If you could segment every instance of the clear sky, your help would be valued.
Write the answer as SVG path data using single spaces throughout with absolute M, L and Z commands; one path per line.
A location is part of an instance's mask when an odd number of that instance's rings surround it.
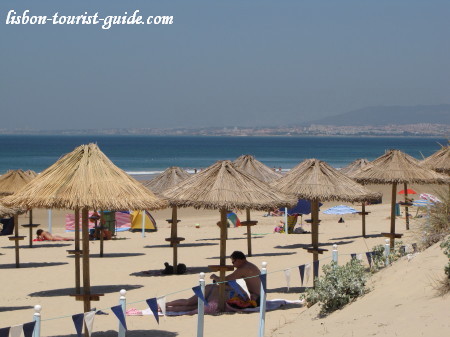
M 319 0 L 301 1 L 229 0 L 225 1 L 169 0 L 14 1 L 2 0 L 0 4 L 0 128 L 57 129 L 159 127 L 245 126 L 290 125 L 367 106 L 435 104 L 450 103 L 450 0 L 372 0 Z M 144 17 L 162 15 L 174 16 L 173 25 L 116 25 L 105 31 L 98 25 L 6 25 L 6 17 L 11 8 L 19 14 L 29 8 L 29 15 L 75 15 L 99 13 L 99 17 L 129 14 L 138 9 Z

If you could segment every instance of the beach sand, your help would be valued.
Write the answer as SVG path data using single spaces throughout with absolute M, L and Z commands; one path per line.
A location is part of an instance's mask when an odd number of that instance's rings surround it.
M 219 211 L 187 209 L 178 210 L 180 220 L 178 235 L 187 239 L 178 247 L 178 262 L 186 264 L 188 271 L 185 275 L 160 275 L 164 262 L 172 263 L 172 249 L 164 239 L 170 237 L 170 227 L 165 220 L 171 216 L 171 209 L 153 212 L 159 230 L 142 238 L 140 233 L 121 232 L 117 235 L 120 240 L 105 241 L 105 257 L 99 258 L 99 241 L 90 241 L 90 268 L 92 292 L 106 294 L 91 305 L 110 314 L 96 316 L 94 326 L 95 336 L 117 336 L 118 321 L 109 308 L 118 304 L 120 288 L 127 289 L 127 308 L 147 309 L 146 299 L 165 295 L 168 301 L 193 295 L 191 288 L 198 285 L 199 272 L 206 271 L 209 284 L 208 264 L 219 264 L 219 230 L 215 224 L 219 219 Z M 344 308 L 324 318 L 317 319 L 318 307 L 290 306 L 266 313 L 265 336 L 272 336 L 446 336 L 450 335 L 450 297 L 438 297 L 432 286 L 435 280 L 443 277 L 446 258 L 438 246 L 416 255 L 409 261 L 405 258 L 374 275 L 370 281 L 371 292 Z M 33 305 L 42 305 L 42 319 L 41 336 L 76 336 L 71 316 L 83 312 L 83 304 L 68 295 L 75 291 L 74 258 L 65 251 L 73 248 L 73 242 L 34 242 L 34 248 L 27 248 L 28 238 L 22 241 L 20 253 L 21 268 L 16 269 L 13 245 L 6 237 L 0 237 L 0 268 L 2 291 L 0 306 L 0 328 L 30 322 L 34 314 Z M 253 229 L 253 256 L 248 259 L 259 267 L 263 261 L 268 262 L 268 299 L 298 300 L 301 287 L 298 266 L 312 261 L 312 255 L 301 249 L 311 244 L 310 234 L 290 235 L 272 233 L 282 217 L 263 217 L 264 211 L 251 211 L 252 219 L 260 221 Z M 367 238 L 361 238 L 361 217 L 357 215 L 344 215 L 345 223 L 337 223 L 340 216 L 320 214 L 319 239 L 321 248 L 330 249 L 321 256 L 322 263 L 329 263 L 333 244 L 338 244 L 340 265 L 349 260 L 351 253 L 365 253 L 386 240 L 379 233 L 389 231 L 390 199 L 390 186 L 377 185 L 368 187 L 383 194 L 383 204 L 367 206 Z M 161 317 L 159 326 L 152 316 L 127 316 L 128 329 L 127 336 L 196 336 L 197 315 L 193 316 Z M 241 314 L 224 314 L 205 317 L 204 336 L 258 335 L 259 313 Z M 227 255 L 237 249 L 247 253 L 246 228 L 230 228 L 227 244 Z M 401 241 L 407 244 L 419 241 L 418 218 L 411 221 L 411 230 L 406 231 L 404 217 L 397 217 L 397 232 L 405 234 Z M 73 237 L 74 233 L 64 233 L 64 210 L 52 210 L 53 233 Z M 34 220 L 47 230 L 47 210 L 34 210 Z M 436 186 L 407 186 L 419 192 L 434 193 Z M 287 291 L 284 269 L 291 269 L 290 291 Z M 343 202 L 324 203 L 322 210 Z M 28 223 L 28 218 L 23 214 L 19 223 Z M 242 221 L 246 212 L 237 212 Z M 20 235 L 27 235 L 28 231 L 21 228 Z M 303 228 L 310 231 L 310 226 L 306 223 Z M 304 286 L 311 287 L 312 278 Z M 354 205 L 359 211 L 361 205 Z

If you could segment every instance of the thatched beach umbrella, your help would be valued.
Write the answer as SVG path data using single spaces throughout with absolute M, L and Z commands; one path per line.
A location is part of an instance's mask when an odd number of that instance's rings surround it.
M 444 184 L 449 182 L 448 178 L 427 168 L 422 167 L 416 159 L 398 150 L 391 150 L 373 161 L 354 175 L 354 179 L 360 183 L 381 184 L 392 184 L 391 219 L 390 233 L 383 233 L 383 235 L 390 238 L 390 244 L 392 249 L 394 246 L 395 238 L 399 238 L 403 235 L 395 233 L 395 209 L 397 189 L 397 184 L 401 183 L 405 184 L 404 189 L 407 190 L 406 184 L 410 183 L 421 184 Z
M 5 174 L 0 177 L 0 196 L 6 196 L 11 195 L 19 190 L 27 184 L 33 179 L 29 174 L 20 169 L 18 170 L 10 170 Z M 14 236 L 10 236 L 9 239 L 15 242 L 15 252 L 16 268 L 20 267 L 19 248 L 19 241 L 23 240 L 26 236 L 19 236 L 18 214 L 14 214 Z M 29 228 L 29 246 L 32 247 L 32 230 L 35 225 L 33 225 L 32 215 L 32 211 L 30 208 L 29 213 L 29 225 L 23 225 Z
M 276 172 L 269 167 L 257 160 L 251 155 L 242 155 L 235 160 L 234 163 L 236 167 L 249 174 L 253 176 L 259 180 L 269 184 L 269 183 L 282 177 L 280 173 Z M 251 226 L 257 225 L 257 221 L 252 221 L 250 217 L 250 210 L 246 208 L 246 221 L 241 222 L 241 225 L 248 227 L 247 228 L 248 256 L 252 256 L 251 239 Z
M 433 154 L 422 161 L 421 164 L 422 166 L 444 174 L 450 175 L 450 145 L 442 146 L 442 148 Z
M 82 214 L 82 230 L 83 250 L 79 250 L 79 231 L 76 225 L 75 255 L 79 265 L 79 255 L 82 251 L 83 261 L 83 294 L 75 295 L 78 300 L 84 300 L 84 312 L 90 311 L 90 300 L 99 300 L 99 294 L 91 294 L 90 287 L 89 262 L 89 252 L 88 213 L 89 209 L 98 210 L 109 210 L 148 209 L 152 210 L 167 207 L 167 203 L 158 198 L 141 184 L 113 164 L 100 150 L 96 144 L 80 145 L 70 153 L 64 156 L 44 171 L 18 193 L 6 198 L 3 202 L 10 206 L 67 209 L 75 210 L 76 218 L 80 209 Z M 79 282 L 79 270 L 76 265 L 76 282 Z
M 164 192 L 163 195 L 168 198 L 170 204 L 180 207 L 189 207 L 211 209 L 219 209 L 221 218 L 220 225 L 220 265 L 210 266 L 213 271 L 220 271 L 219 300 L 219 306 L 222 311 L 224 308 L 224 284 L 225 272 L 228 270 L 233 270 L 233 266 L 227 266 L 225 262 L 226 258 L 227 215 L 227 210 L 238 209 L 249 209 L 262 210 L 282 206 L 292 206 L 296 204 L 295 198 L 277 191 L 250 175 L 236 168 L 231 162 L 226 160 L 217 162 L 208 168 L 198 173 L 183 181 L 177 186 Z
M 32 177 L 33 178 L 34 178 L 38 175 L 35 171 L 31 170 L 27 170 L 26 172 L 25 170 L 25 173 Z
M 189 173 L 182 169 L 174 166 L 175 167 L 170 167 L 153 179 L 142 184 L 148 188 L 157 195 L 161 195 L 164 191 L 176 186 L 181 182 L 186 179 L 190 177 Z M 174 273 L 177 273 L 178 260 L 177 257 L 177 245 L 185 239 L 177 236 L 177 225 L 179 221 L 177 217 L 177 206 L 173 205 L 172 208 L 172 217 L 170 220 L 166 220 L 171 224 L 171 238 L 168 238 L 165 240 L 170 242 L 173 249 L 173 263 Z
M 367 159 L 361 158 L 362 159 L 357 159 L 354 161 L 350 163 L 350 164 L 339 170 L 339 172 L 344 174 L 348 176 L 349 177 L 351 177 L 361 169 L 366 166 L 369 162 Z
M 7 217 L 11 217 L 15 215 L 16 214 L 23 212 L 24 211 L 18 208 L 13 208 L 5 206 L 0 200 L 0 218 Z
M 311 229 L 312 247 L 307 249 L 309 253 L 313 253 L 313 262 L 318 261 L 318 255 L 327 250 L 319 248 L 319 235 L 318 231 L 319 219 L 319 202 L 330 201 L 346 201 L 351 203 L 374 199 L 377 195 L 333 168 L 326 163 L 316 159 L 307 159 L 295 167 L 282 178 L 271 184 L 282 192 L 295 194 L 298 199 L 303 199 L 310 200 L 311 204 L 311 214 L 312 220 Z M 318 276 L 316 270 L 314 277 Z
M 338 171 L 342 173 L 351 178 L 364 167 L 368 164 L 371 163 L 366 159 L 357 159 L 345 167 Z M 362 216 L 362 236 L 365 237 L 366 235 L 366 221 L 365 217 L 370 213 L 366 212 L 365 207 L 366 203 L 364 202 L 363 201 L 361 212 L 357 212 Z

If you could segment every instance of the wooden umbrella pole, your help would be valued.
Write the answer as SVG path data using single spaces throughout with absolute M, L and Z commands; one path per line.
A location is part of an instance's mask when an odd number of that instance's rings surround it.
M 251 231 L 250 220 L 251 222 L 250 213 L 250 209 L 246 209 L 246 220 L 248 224 L 247 225 L 247 234 L 248 252 L 248 256 L 251 257 L 252 255 L 251 235 Z
M 83 260 L 83 278 L 84 312 L 88 312 L 91 310 L 90 303 L 90 284 L 89 261 L 89 228 L 88 209 L 83 207 L 82 212 L 82 228 Z
M 391 210 L 391 215 L 390 234 L 391 232 L 390 241 L 390 246 L 392 250 L 394 247 L 395 237 L 395 227 L 396 215 L 395 216 L 396 209 L 395 211 L 396 202 L 397 184 L 395 181 L 392 186 L 392 191 Z
M 75 257 L 75 278 L 76 290 L 76 294 L 81 294 L 81 290 L 80 281 L 81 277 L 80 262 L 80 256 L 79 252 L 80 248 L 80 217 L 79 208 L 76 208 L 74 213 L 75 219 L 75 252 L 76 250 Z
M 221 220 L 221 224 L 220 251 L 220 266 L 226 266 L 226 242 L 227 222 L 226 209 L 220 209 Z M 225 276 L 225 268 L 220 268 L 219 300 L 219 310 L 224 312 L 225 306 L 225 282 L 224 284 Z
M 365 202 L 363 202 L 362 205 L 362 236 L 365 237 L 366 237 L 366 229 L 365 212 Z
M 313 199 L 311 202 L 311 206 L 312 226 L 311 230 L 312 238 L 312 245 L 314 250 L 313 255 L 313 262 L 314 262 L 318 261 L 318 257 L 319 253 L 318 254 L 319 243 L 318 236 L 319 238 L 318 227 L 318 221 L 319 203 L 318 199 Z M 315 278 L 319 276 L 314 274 L 314 286 L 315 284 Z
M 29 246 L 31 249 L 33 240 L 32 241 L 33 233 L 33 226 L 32 228 L 33 220 L 33 211 L 31 208 L 29 211 Z
M 405 210 L 406 226 L 406 230 L 409 230 L 409 218 L 408 197 L 407 187 L 407 183 L 404 183 L 405 199 Z
M 19 268 L 20 266 L 19 253 L 19 243 L 18 238 L 19 234 L 18 221 L 18 214 L 16 213 L 13 218 L 14 218 L 14 225 L 15 243 L 15 252 L 16 268 Z
M 175 241 L 177 238 L 177 225 L 178 221 L 177 216 L 177 207 L 173 205 L 172 210 L 172 216 L 171 233 L 171 237 L 172 241 L 171 242 L 173 246 L 173 264 L 174 272 L 176 275 L 177 271 L 177 264 L 178 266 L 177 257 L 177 242 Z
M 99 218 L 100 224 L 100 229 L 99 233 L 100 237 L 100 257 L 103 257 L 104 245 L 104 213 L 102 209 L 100 212 L 100 220 Z

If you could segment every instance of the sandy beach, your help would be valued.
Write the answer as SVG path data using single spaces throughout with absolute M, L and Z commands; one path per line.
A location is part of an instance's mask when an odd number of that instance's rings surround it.
M 172 262 L 172 250 L 164 239 L 170 237 L 170 227 L 166 221 L 170 216 L 170 209 L 153 212 L 159 230 L 141 237 L 141 233 L 122 232 L 118 234 L 119 240 L 105 241 L 105 257 L 99 258 L 99 241 L 90 241 L 92 293 L 104 293 L 99 302 L 93 302 L 92 306 L 109 314 L 95 316 L 94 336 L 117 336 L 118 321 L 109 308 L 118 304 L 120 289 L 127 289 L 127 308 L 146 309 L 145 299 L 166 295 L 167 301 L 192 296 L 192 287 L 198 285 L 199 273 L 204 271 L 210 284 L 208 265 L 219 263 L 219 231 L 215 223 L 219 220 L 219 211 L 179 209 L 180 221 L 178 235 L 187 239 L 179 246 L 179 262 L 186 264 L 188 269 L 185 275 L 160 275 L 164 262 Z M 433 289 L 433 283 L 443 276 L 446 258 L 439 247 L 435 246 L 426 251 L 416 254 L 411 259 L 404 258 L 374 275 L 369 282 L 370 292 L 350 305 L 322 319 L 317 319 L 318 305 L 309 308 L 291 305 L 266 313 L 265 332 L 266 336 L 446 336 L 450 335 L 449 307 L 450 297 L 438 297 Z M 74 259 L 65 252 L 73 247 L 73 242 L 35 242 L 33 248 L 28 248 L 28 237 L 22 242 L 20 252 L 21 268 L 15 269 L 13 244 L 5 237 L 0 237 L 0 269 L 3 290 L 0 305 L 0 328 L 30 322 L 34 314 L 33 305 L 42 305 L 42 321 L 41 336 L 76 336 L 71 316 L 83 312 L 83 305 L 70 296 L 75 286 Z M 253 229 L 253 256 L 248 259 L 259 267 L 263 261 L 268 262 L 268 299 L 297 300 L 302 289 L 297 266 L 312 262 L 312 256 L 303 249 L 311 243 L 310 234 L 289 235 L 272 233 L 282 217 L 264 217 L 264 212 L 254 211 L 251 217 L 259 222 Z M 340 216 L 320 214 L 319 240 L 322 248 L 330 249 L 321 256 L 321 264 L 329 263 L 333 244 L 338 244 L 339 264 L 349 261 L 351 253 L 364 253 L 385 242 L 380 233 L 389 230 L 390 198 L 390 186 L 376 185 L 368 188 L 383 193 L 383 203 L 366 207 L 370 214 L 367 218 L 367 238 L 361 238 L 361 217 L 357 215 L 344 215 L 345 223 L 337 223 Z M 162 317 L 159 326 L 152 316 L 127 316 L 128 336 L 196 336 L 197 315 L 193 316 Z M 239 314 L 225 314 L 205 317 L 205 336 L 257 335 L 259 328 L 259 313 Z M 230 228 L 227 244 L 227 255 L 237 249 L 247 253 L 246 228 Z M 404 217 L 397 217 L 397 232 L 405 234 L 401 240 L 406 244 L 418 242 L 418 218 L 411 221 L 411 230 L 406 231 Z M 53 210 L 53 233 L 65 236 L 75 236 L 64 231 L 65 210 Z M 46 210 L 34 210 L 34 220 L 45 230 L 48 223 Z M 434 186 L 408 185 L 419 193 L 436 191 Z M 291 269 L 290 290 L 286 284 L 284 269 Z M 29 223 L 25 214 L 20 217 L 20 224 Z M 341 203 L 324 203 L 322 210 Z M 246 213 L 237 211 L 242 221 Z M 20 235 L 27 235 L 28 231 L 21 228 Z M 313 286 L 311 279 L 303 287 Z M 359 211 L 361 205 L 353 205 Z M 311 230 L 306 223 L 304 229 Z

